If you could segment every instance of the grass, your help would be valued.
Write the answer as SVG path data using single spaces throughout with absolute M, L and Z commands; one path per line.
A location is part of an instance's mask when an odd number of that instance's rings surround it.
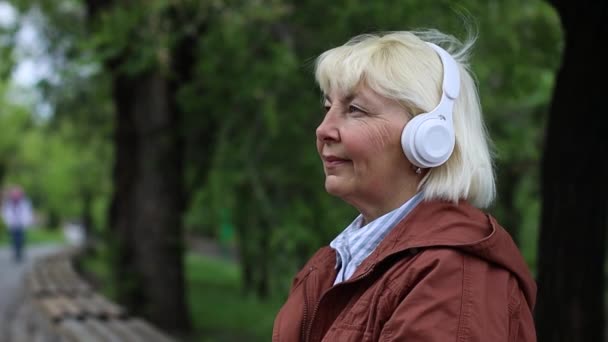
M 51 229 L 35 227 L 27 230 L 26 241 L 27 245 L 46 244 L 60 244 L 65 243 L 65 239 L 63 233 L 60 229 Z M 7 231 L 3 230 L 4 231 L 0 231 L 0 246 L 7 246 L 9 243 L 9 237 Z
M 279 300 L 262 301 L 252 296 L 243 295 L 240 285 L 240 274 L 237 265 L 223 260 L 209 258 L 189 253 L 186 258 L 187 271 L 188 293 L 193 322 L 197 337 L 194 341 L 220 341 L 224 342 L 235 341 L 269 341 L 271 337 L 274 318 L 281 304 Z

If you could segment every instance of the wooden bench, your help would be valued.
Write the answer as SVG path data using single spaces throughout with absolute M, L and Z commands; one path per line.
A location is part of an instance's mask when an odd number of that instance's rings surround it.
M 174 342 L 173 339 L 150 324 L 139 318 L 130 316 L 125 309 L 109 300 L 93 290 L 77 273 L 73 268 L 72 261 L 75 250 L 65 250 L 52 255 L 36 259 L 26 278 L 27 286 L 27 296 L 30 301 L 31 311 L 39 314 L 42 318 L 49 335 L 53 335 L 53 341 L 86 342 L 120 342 L 125 341 L 132 342 Z

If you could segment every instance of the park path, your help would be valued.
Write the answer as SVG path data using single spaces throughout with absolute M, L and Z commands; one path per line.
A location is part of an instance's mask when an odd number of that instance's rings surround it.
M 28 246 L 25 260 L 21 263 L 14 263 L 11 251 L 8 247 L 0 247 L 0 341 L 6 341 L 6 337 L 10 329 L 8 325 L 13 319 L 21 300 L 23 293 L 22 291 L 25 287 L 25 274 L 32 265 L 32 261 L 36 258 L 42 256 L 52 253 L 62 248 L 62 245 L 37 245 L 33 246 Z

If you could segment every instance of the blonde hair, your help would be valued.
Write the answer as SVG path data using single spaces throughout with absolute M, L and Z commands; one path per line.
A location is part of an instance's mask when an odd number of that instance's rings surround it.
M 441 199 L 456 202 L 461 199 L 465 199 L 475 206 L 482 208 L 489 206 L 494 199 L 496 191 L 492 157 L 490 151 L 491 143 L 484 124 L 476 85 L 468 66 L 469 52 L 475 40 L 474 36 L 469 38 L 464 44 L 452 36 L 433 30 L 391 32 L 356 36 L 343 45 L 327 51 L 319 56 L 316 63 L 315 76 L 322 91 L 327 94 L 332 90 L 351 92 L 360 84 L 365 84 L 380 95 L 400 102 L 412 116 L 430 111 L 439 103 L 442 91 L 442 63 L 436 52 L 424 42 L 431 42 L 442 47 L 452 55 L 459 65 L 461 84 L 460 95 L 454 105 L 453 119 L 456 141 L 454 151 L 446 163 L 430 170 L 419 185 L 419 190 L 423 190 L 425 199 Z

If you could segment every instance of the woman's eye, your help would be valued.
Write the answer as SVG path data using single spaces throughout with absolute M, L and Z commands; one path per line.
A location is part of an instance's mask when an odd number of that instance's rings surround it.
M 351 106 L 353 105 L 349 106 L 348 111 L 350 113 L 364 113 L 362 112 L 364 111 L 359 108 L 355 106 Z
M 326 113 L 330 110 L 331 106 L 327 105 L 324 105 L 324 112 Z

